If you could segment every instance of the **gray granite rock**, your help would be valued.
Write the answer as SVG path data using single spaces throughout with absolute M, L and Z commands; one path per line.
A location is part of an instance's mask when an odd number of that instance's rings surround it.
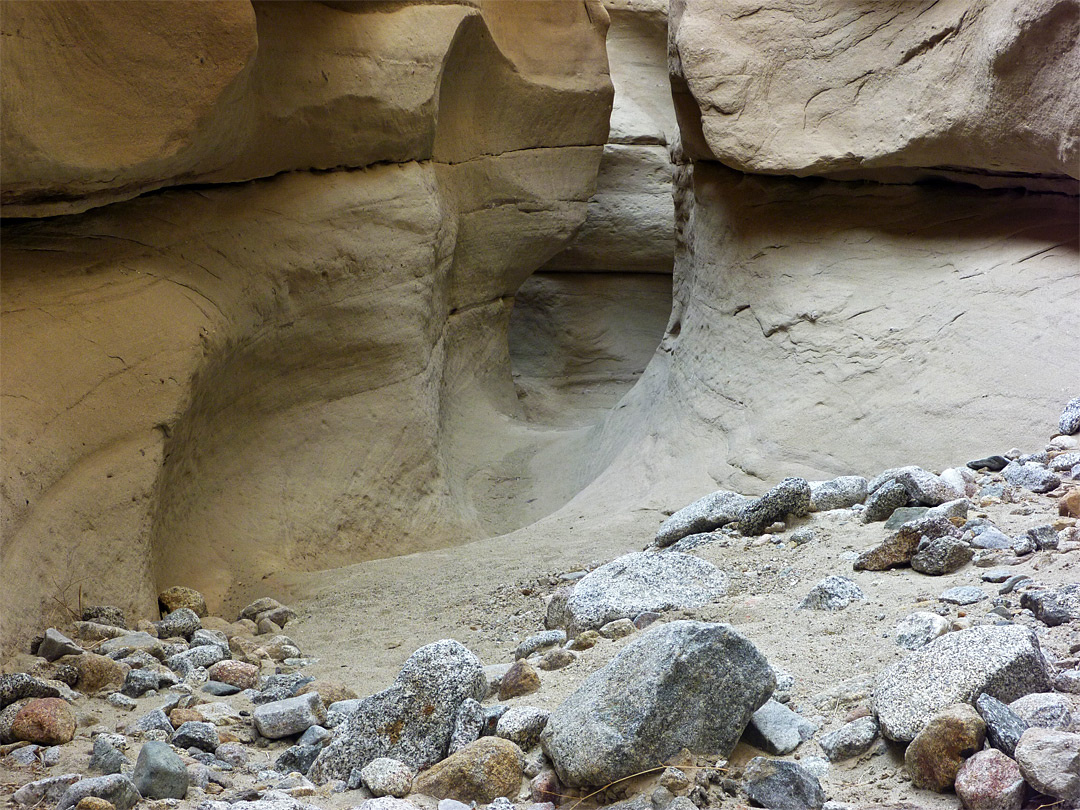
M 187 721 L 180 725 L 173 734 L 171 741 L 176 747 L 183 749 L 194 747 L 211 753 L 216 749 L 220 742 L 215 726 L 210 723 L 198 721 Z
M 540 740 L 564 785 L 603 785 L 663 762 L 685 747 L 704 754 L 728 756 L 755 711 L 767 700 L 775 686 L 775 676 L 764 656 L 750 642 L 727 625 L 688 621 L 676 621 L 650 628 L 625 647 L 612 661 L 591 676 L 551 714 Z
M 761 496 L 745 506 L 739 518 L 739 529 L 745 536 L 754 536 L 762 534 L 769 526 L 778 521 L 784 521 L 788 515 L 803 516 L 809 513 L 811 502 L 811 490 L 808 482 L 803 478 L 790 477 L 784 479 L 777 485 Z
M 846 724 L 839 729 L 823 736 L 819 739 L 819 743 L 829 761 L 834 762 L 846 760 L 860 755 L 868 751 L 878 737 L 879 729 L 876 719 L 872 717 L 861 717 Z
M 138 718 L 134 723 L 133 730 L 137 732 L 144 732 L 156 729 L 165 731 L 171 734 L 174 729 L 165 712 L 161 709 L 157 708 Z
M 1059 418 L 1058 428 L 1061 434 L 1070 435 L 1080 432 L 1080 397 L 1076 397 L 1068 401 L 1062 413 Z
M 977 603 L 988 598 L 988 595 L 981 589 L 975 586 L 959 586 L 947 589 L 940 594 L 939 600 L 946 603 L 964 606 Z
M 223 649 L 217 645 L 209 644 L 192 647 L 185 651 L 172 655 L 166 659 L 166 666 L 183 676 L 200 667 L 206 668 L 218 662 L 229 658 L 229 649 Z
M 673 552 L 663 554 L 638 552 L 624 555 L 598 568 L 577 582 L 566 604 L 567 634 L 574 637 L 586 629 L 596 629 L 613 620 L 633 617 L 643 612 L 699 607 L 724 594 L 728 587 L 728 577 L 711 564 L 697 557 Z
M 842 610 L 854 601 L 864 599 L 865 595 L 856 583 L 850 579 L 842 576 L 833 575 L 827 577 L 815 585 L 798 605 L 799 609 L 835 611 Z
M 83 778 L 77 773 L 67 773 L 33 781 L 22 786 L 13 793 L 11 798 L 20 806 L 55 805 L 70 786 Z
M 920 542 L 918 549 L 911 559 L 911 569 L 927 575 L 939 576 L 955 572 L 961 568 L 973 558 L 974 550 L 965 542 L 957 537 L 946 536 Z
M 1045 493 L 1057 488 L 1061 482 L 1059 477 L 1042 465 L 1034 463 L 1021 464 L 1017 462 L 1012 462 L 1004 469 L 1003 474 L 1007 482 L 1014 487 L 1021 487 L 1037 493 Z
M 274 766 L 276 770 L 286 774 L 295 772 L 306 773 L 322 750 L 322 745 L 304 745 L 296 744 L 286 749 L 275 761 Z
M 111 803 L 118 810 L 128 810 L 141 800 L 140 794 L 130 779 L 122 774 L 114 774 L 81 779 L 70 786 L 63 794 L 56 806 L 56 810 L 69 810 L 77 805 L 81 799 L 90 796 L 101 798 Z
M 1048 465 L 1051 470 L 1055 472 L 1063 472 L 1067 473 L 1080 464 L 1080 452 L 1074 451 L 1059 454 L 1050 460 Z
M 144 799 L 182 799 L 186 796 L 189 782 L 187 769 L 183 761 L 167 743 L 151 741 L 143 744 L 141 749 L 131 778 L 136 788 Z
M 973 548 L 998 550 L 1011 549 L 1013 544 L 1012 538 L 1005 534 L 995 527 L 990 525 L 982 525 L 977 527 L 970 544 Z
M 817 512 L 848 508 L 856 504 L 864 502 L 868 494 L 867 479 L 861 476 L 842 476 L 828 481 L 810 482 L 811 493 L 810 512 Z
M 894 640 L 897 645 L 908 650 L 915 650 L 924 647 L 947 632 L 949 627 L 948 620 L 937 614 L 926 612 L 917 612 L 908 615 L 896 625 L 894 632 Z
M 804 742 L 812 737 L 819 727 L 786 706 L 770 699 L 753 714 L 743 736 L 744 741 L 771 754 L 784 755 L 793 751 Z
M 165 659 L 164 647 L 160 639 L 156 638 L 145 632 L 139 631 L 130 633 L 104 641 L 97 646 L 96 652 L 115 658 L 124 658 L 139 650 L 146 652 L 162 663 Z
M 360 777 L 362 782 L 375 797 L 388 796 L 402 798 L 411 792 L 413 782 L 416 776 L 416 771 L 404 763 L 394 759 L 383 757 L 371 761 L 368 765 L 360 770 Z
M 181 637 L 189 641 L 196 631 L 201 628 L 201 622 L 197 614 L 189 608 L 179 608 L 168 615 L 160 621 L 153 623 L 158 633 L 159 638 Z
M 924 506 L 933 507 L 952 501 L 963 498 L 964 492 L 957 489 L 936 475 L 916 466 L 909 466 L 898 469 L 895 473 L 894 480 L 903 485 L 907 491 L 911 501 Z
M 1080 734 L 1041 728 L 1029 728 L 1022 736 L 1015 749 L 1015 758 L 1021 773 L 1030 786 L 1044 794 L 1069 803 L 1080 801 Z
M 57 687 L 24 673 L 0 674 L 0 709 L 19 700 L 30 698 L 59 697 L 60 693 Z
M 744 789 L 748 797 L 757 805 L 772 810 L 821 810 L 825 801 L 825 795 L 817 778 L 795 762 L 754 757 L 747 765 L 744 771 Z
M 157 669 L 144 668 L 142 669 L 131 669 L 126 675 L 120 691 L 124 695 L 135 698 L 139 697 L 152 690 L 157 690 L 174 685 L 179 681 L 173 673 L 161 671 Z
M 525 706 L 515 706 L 507 709 L 498 720 L 495 735 L 513 742 L 524 751 L 528 751 L 539 742 L 541 733 L 546 726 L 550 715 L 549 710 Z
M 302 733 L 312 726 L 320 725 L 326 721 L 327 717 L 321 698 L 316 691 L 260 705 L 255 708 L 253 714 L 254 725 L 260 735 L 269 739 L 277 739 Z
M 1056 626 L 1080 619 L 1080 583 L 1071 583 L 1057 588 L 1038 588 L 1026 591 L 1021 596 L 1021 607 L 1031 610 L 1038 619 L 1048 626 Z
M 1061 730 L 1071 730 L 1073 718 L 1070 698 L 1060 694 L 1047 691 L 1028 694 L 1018 698 L 1009 704 L 1009 709 L 1022 719 L 1030 727 L 1037 727 Z
M 886 521 L 897 508 L 904 507 L 908 501 L 908 493 L 904 486 L 898 482 L 890 480 L 869 494 L 862 515 L 862 521 L 866 523 Z
M 520 642 L 515 650 L 514 656 L 515 660 L 529 657 L 535 652 L 552 647 L 564 644 L 567 639 L 565 631 L 558 629 L 554 629 L 535 634 Z
M 89 769 L 106 775 L 120 773 L 131 764 L 130 760 L 125 756 L 116 744 L 115 735 L 107 734 L 98 734 L 93 740 L 91 757 L 89 763 Z
M 988 694 L 980 694 L 976 700 L 975 707 L 986 724 L 987 732 L 987 737 L 991 746 L 1001 751 L 1008 756 L 1012 757 L 1016 745 L 1024 731 L 1028 728 L 1028 724 L 1005 704 Z
M 692 534 L 710 532 L 727 524 L 738 521 L 744 507 L 752 500 L 738 493 L 721 490 L 710 494 L 679 510 L 666 519 L 656 534 L 655 543 L 658 547 L 666 547 Z
M 484 709 L 478 701 L 467 697 L 460 705 L 455 716 L 453 728 L 448 749 L 448 754 L 453 754 L 470 744 L 480 737 L 485 723 Z
M 44 637 L 37 651 L 37 655 L 51 662 L 66 655 L 81 655 L 84 651 L 80 646 L 55 628 L 48 628 L 45 632 Z
M 947 634 L 885 669 L 877 678 L 873 696 L 873 707 L 884 736 L 897 741 L 911 741 L 933 715 L 948 705 L 961 702 L 972 703 L 983 691 L 1003 701 L 1011 701 L 1026 694 L 1049 690 L 1050 678 L 1037 638 L 1030 629 L 1014 625 L 1000 626 L 980 626 Z
M 446 757 L 456 715 L 461 704 L 465 699 L 483 700 L 487 691 L 482 665 L 477 657 L 458 642 L 447 639 L 424 646 L 411 655 L 389 689 L 365 698 L 337 733 L 335 740 L 325 747 L 308 775 L 316 783 L 348 778 L 354 768 L 362 768 L 377 757 L 391 757 L 415 768 L 430 766 Z

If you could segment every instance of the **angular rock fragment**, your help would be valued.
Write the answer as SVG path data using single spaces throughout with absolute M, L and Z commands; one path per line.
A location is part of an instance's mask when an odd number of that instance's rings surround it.
M 189 783 L 188 771 L 183 761 L 166 742 L 148 741 L 142 746 L 131 778 L 136 788 L 144 799 L 183 799 L 186 795 Z
M 839 729 L 821 737 L 819 743 L 827 758 L 832 762 L 846 760 L 860 755 L 868 750 L 877 738 L 879 730 L 877 721 L 872 717 L 860 717 L 846 724 Z
M 810 512 L 817 512 L 848 508 L 858 503 L 864 502 L 868 494 L 867 479 L 861 476 L 842 476 L 828 481 L 810 482 L 811 494 Z
M 961 767 L 966 759 L 981 748 L 985 737 L 986 724 L 973 707 L 965 703 L 959 703 L 945 708 L 934 715 L 911 741 L 905 752 L 905 765 L 912 782 L 916 787 L 941 793 L 950 790 Z
M 903 485 L 895 481 L 889 481 L 870 493 L 867 498 L 862 517 L 863 523 L 879 522 L 887 520 L 895 510 L 905 506 L 908 501 L 908 493 Z
M 1035 789 L 1047 795 L 1067 802 L 1080 800 L 1080 734 L 1050 729 L 1030 728 L 1022 736 L 1016 747 L 1015 758 L 1024 779 Z
M 755 757 L 748 764 L 744 772 L 744 788 L 749 798 L 758 805 L 773 810 L 818 810 L 824 806 L 825 796 L 818 779 L 806 769 L 794 762 Z
M 976 753 L 961 766 L 954 783 L 955 790 L 965 810 L 1021 810 L 1026 792 L 1026 784 L 1015 761 L 996 749 L 987 749 Z
M 1037 493 L 1045 493 L 1057 488 L 1061 482 L 1059 477 L 1047 469 L 1044 465 L 1033 463 L 1021 464 L 1017 462 L 1011 462 L 1003 471 L 1004 478 L 1011 486 L 1022 487 Z
M 739 518 L 739 530 L 746 536 L 761 535 L 772 523 L 785 520 L 788 515 L 802 516 L 809 513 L 811 501 L 811 490 L 808 482 L 801 478 L 789 477 L 744 507 Z
M 725 525 L 739 520 L 742 511 L 751 499 L 737 493 L 721 490 L 710 494 L 675 512 L 662 524 L 655 537 L 655 542 L 658 547 L 664 548 L 692 534 L 710 532 Z
M 754 713 L 742 738 L 747 742 L 773 755 L 784 755 L 793 751 L 804 742 L 812 737 L 818 727 L 786 706 L 773 700 L 769 700 Z
M 1005 704 L 988 694 L 978 695 L 975 705 L 976 709 L 986 724 L 988 738 L 990 745 L 999 750 L 1008 756 L 1012 758 L 1016 744 L 1023 733 L 1028 727 L 1028 723 L 1015 713 Z
M 854 601 L 865 599 L 865 595 L 856 583 L 848 578 L 834 575 L 826 578 L 814 586 L 798 605 L 799 609 L 834 611 L 842 610 Z

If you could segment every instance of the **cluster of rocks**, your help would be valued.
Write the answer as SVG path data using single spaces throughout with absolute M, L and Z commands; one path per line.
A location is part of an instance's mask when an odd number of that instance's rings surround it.
M 719 491 L 671 515 L 645 552 L 632 552 L 574 577 L 547 599 L 544 626 L 519 641 L 510 661 L 487 664 L 460 642 L 446 638 L 415 650 L 387 689 L 367 696 L 303 673 L 311 662 L 282 631 L 296 614 L 270 598 L 256 601 L 231 622 L 209 616 L 199 593 L 178 587 L 161 594 L 162 619 L 129 629 L 115 607 L 90 608 L 67 636 L 51 627 L 32 647 L 40 662 L 26 672 L 0 676 L 0 741 L 6 765 L 32 769 L 57 768 L 78 736 L 92 743 L 83 770 L 30 780 L 13 792 L 17 805 L 126 810 L 142 800 L 184 802 L 201 810 L 290 810 L 349 800 L 364 810 L 463 810 L 485 804 L 493 810 L 550 810 L 569 801 L 621 799 L 620 810 L 686 810 L 745 802 L 768 808 L 845 810 L 821 783 L 832 765 L 904 748 L 904 776 L 916 790 L 955 791 L 966 810 L 988 810 L 1080 801 L 1080 736 L 1075 695 L 1080 694 L 1080 642 L 1070 646 L 1071 659 L 1048 656 L 1039 636 L 1080 621 L 1080 583 L 1052 586 L 1010 571 L 1038 555 L 1063 555 L 1080 549 L 1075 518 L 1076 440 L 1063 434 L 1039 454 L 1005 453 L 937 474 L 915 466 L 888 470 L 872 479 L 850 476 L 819 483 L 790 477 L 758 499 Z M 864 532 L 882 532 L 881 542 L 848 558 L 855 575 L 909 569 L 917 578 L 971 571 L 981 584 L 946 588 L 931 607 L 908 614 L 891 632 L 903 656 L 868 681 L 836 685 L 835 701 L 854 706 L 840 724 L 791 699 L 797 682 L 732 625 L 691 617 L 730 596 L 733 577 L 693 552 L 743 536 L 748 551 L 779 542 L 796 548 L 816 540 L 808 516 L 845 509 Z M 867 599 L 862 586 L 850 577 L 832 573 L 791 604 L 793 609 L 837 614 Z M 590 673 L 553 709 L 527 703 L 551 673 L 582 662 L 608 644 L 619 650 L 604 665 L 577 667 Z M 1061 515 L 1010 537 L 978 510 L 1002 502 Z M 82 692 L 131 716 L 111 730 L 71 709 Z M 985 613 L 946 618 L 948 607 L 991 606 Z

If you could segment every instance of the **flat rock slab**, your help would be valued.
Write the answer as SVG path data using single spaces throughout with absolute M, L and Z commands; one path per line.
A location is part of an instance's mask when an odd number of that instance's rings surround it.
M 1017 626 L 982 626 L 945 635 L 887 668 L 878 676 L 873 697 L 873 708 L 885 737 L 906 742 L 913 739 L 934 714 L 948 705 L 961 702 L 972 703 L 983 691 L 1004 702 L 1009 702 L 1029 693 L 1050 691 L 1050 678 L 1037 638 L 1031 630 Z
M 632 618 L 644 612 L 699 607 L 724 594 L 728 588 L 728 577 L 713 565 L 694 556 L 673 552 L 663 554 L 637 552 L 624 555 L 596 569 L 577 583 L 566 604 L 567 630 L 568 636 L 575 636 L 583 630 L 596 629 L 611 621 L 623 618 Z
M 594 673 L 552 713 L 541 736 L 541 744 L 564 785 L 604 785 L 656 765 L 685 749 L 708 756 L 728 756 L 756 710 L 763 705 L 775 688 L 775 675 L 758 648 L 728 625 L 690 621 L 674 621 L 648 630 L 624 648 L 608 665 Z

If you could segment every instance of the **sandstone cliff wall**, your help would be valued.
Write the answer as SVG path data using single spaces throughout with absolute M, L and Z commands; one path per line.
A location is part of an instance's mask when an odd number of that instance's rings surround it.
M 6 648 L 39 629 L 43 618 L 83 596 L 149 615 L 157 588 L 179 583 L 200 588 L 216 603 L 232 587 L 284 566 L 319 568 L 467 540 L 482 532 L 474 508 L 456 496 L 456 466 L 444 440 L 454 399 L 465 396 L 483 413 L 515 412 L 505 338 L 512 297 L 526 276 L 569 241 L 585 216 L 606 136 L 611 97 L 604 47 L 607 15 L 598 3 L 383 4 L 357 3 L 48 3 L 15 3 L 4 15 L 3 203 L 4 223 L 3 450 L 3 642 Z

